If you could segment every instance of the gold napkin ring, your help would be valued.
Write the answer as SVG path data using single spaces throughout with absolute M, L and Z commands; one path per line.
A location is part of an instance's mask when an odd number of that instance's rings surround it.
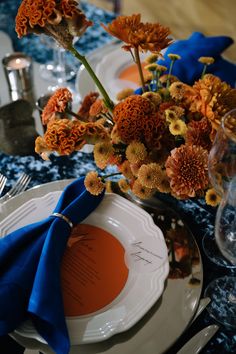
M 62 219 L 66 222 L 67 222 L 70 227 L 73 228 L 73 224 L 70 220 L 69 218 L 64 215 L 60 213 L 54 213 L 50 216 L 53 216 L 58 217 Z

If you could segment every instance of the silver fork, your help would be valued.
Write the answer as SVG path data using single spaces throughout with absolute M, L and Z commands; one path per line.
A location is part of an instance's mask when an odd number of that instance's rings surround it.
M 0 198 L 0 203 L 2 203 L 6 201 L 20 193 L 24 191 L 27 187 L 31 179 L 31 177 L 24 173 L 19 177 L 19 178 L 14 185 L 4 196 Z
M 7 179 L 4 175 L 0 174 L 0 195 L 1 195 L 5 186 Z

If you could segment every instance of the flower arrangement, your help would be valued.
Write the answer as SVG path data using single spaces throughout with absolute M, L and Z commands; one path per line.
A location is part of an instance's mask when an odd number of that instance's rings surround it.
M 94 144 L 94 158 L 98 169 L 103 170 L 109 165 L 115 165 L 121 177 L 118 183 L 122 192 L 126 193 L 131 190 L 133 194 L 140 198 L 149 198 L 157 191 L 170 194 L 179 199 L 184 199 L 205 196 L 206 202 L 213 206 L 218 205 L 219 197 L 211 186 L 208 177 L 208 154 L 218 127 L 224 114 L 236 106 L 236 90 L 215 76 L 206 73 L 207 66 L 214 62 L 214 58 L 202 57 L 198 59 L 203 65 L 202 77 L 191 86 L 184 83 L 171 74 L 176 60 L 182 60 L 177 54 L 169 54 L 171 62 L 168 74 L 166 66 L 157 64 L 157 60 L 161 55 L 161 51 L 171 43 L 169 29 L 158 23 L 142 23 L 140 15 L 119 16 L 107 26 L 102 25 L 107 32 L 125 43 L 122 48 L 130 54 L 137 65 L 140 78 L 140 89 L 135 92 L 128 88 L 118 94 L 117 102 L 113 102 L 85 58 L 72 46 L 74 36 L 81 36 L 92 22 L 87 19 L 74 0 L 42 1 L 23 0 L 16 16 L 16 30 L 19 37 L 31 32 L 38 34 L 43 33 L 53 37 L 62 46 L 73 54 L 83 64 L 94 81 L 100 93 L 88 93 L 77 112 L 71 112 L 72 95 L 67 88 L 59 88 L 47 103 L 42 115 L 42 122 L 46 127 L 44 135 L 37 138 L 35 149 L 46 160 L 52 151 L 64 156 L 79 150 L 86 144 Z M 93 194 L 98 195 L 105 187 L 109 188 L 108 176 L 91 170 L 85 178 L 85 186 Z M 145 61 L 145 68 L 148 74 L 144 75 L 140 58 L 140 52 L 150 52 Z

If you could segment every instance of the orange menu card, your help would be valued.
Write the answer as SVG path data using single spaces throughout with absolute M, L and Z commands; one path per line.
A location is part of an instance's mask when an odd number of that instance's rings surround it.
M 121 243 L 112 235 L 108 232 L 100 228 L 86 224 L 79 224 L 73 230 L 68 242 L 66 250 L 63 258 L 61 275 L 63 292 L 64 307 L 66 316 L 76 316 L 89 314 L 99 310 L 113 301 L 119 294 L 126 284 L 129 272 L 124 260 L 125 250 Z

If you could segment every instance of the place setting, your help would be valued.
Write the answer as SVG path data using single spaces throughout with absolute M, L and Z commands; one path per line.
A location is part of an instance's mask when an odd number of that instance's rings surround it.
M 221 55 L 232 43 L 232 38 L 225 36 L 210 37 L 195 31 L 186 39 L 173 39 L 170 29 L 158 23 L 144 22 L 141 14 L 122 16 L 100 12 L 96 7 L 83 3 L 79 6 L 74 0 L 43 3 L 47 11 L 43 11 L 40 3 L 23 0 L 15 8 L 15 28 L 19 41 L 27 44 L 24 51 L 15 51 L 15 40 L 0 32 L 4 45 L 0 53 L 2 64 L 1 78 L 7 87 L 1 95 L 0 120 L 1 148 L 0 207 L 0 304 L 0 339 L 9 336 L 30 354 L 30 348 L 44 354 L 147 353 L 216 353 L 223 345 L 229 352 L 234 350 L 234 322 L 226 323 L 221 314 L 228 308 L 233 318 L 235 304 L 234 277 L 235 258 L 233 245 L 235 233 L 234 215 L 235 203 L 235 114 L 234 65 Z M 50 46 L 61 55 L 62 72 L 56 74 L 56 81 L 39 75 L 48 68 L 28 54 L 29 42 L 34 47 L 45 34 L 54 44 Z M 87 52 L 85 48 L 94 41 L 93 20 L 105 38 L 98 48 Z M 215 262 L 216 251 L 206 247 L 216 235 L 217 247 L 224 256 L 223 264 Z M 66 77 L 65 59 L 68 54 L 73 57 L 73 77 Z M 215 283 L 221 291 L 216 303 L 215 287 Z M 231 283 L 227 285 L 224 272 L 228 273 Z M 39 47 L 49 45 L 42 39 Z M 39 17 L 33 16 L 36 7 Z M 227 304 L 223 305 L 224 296 Z

